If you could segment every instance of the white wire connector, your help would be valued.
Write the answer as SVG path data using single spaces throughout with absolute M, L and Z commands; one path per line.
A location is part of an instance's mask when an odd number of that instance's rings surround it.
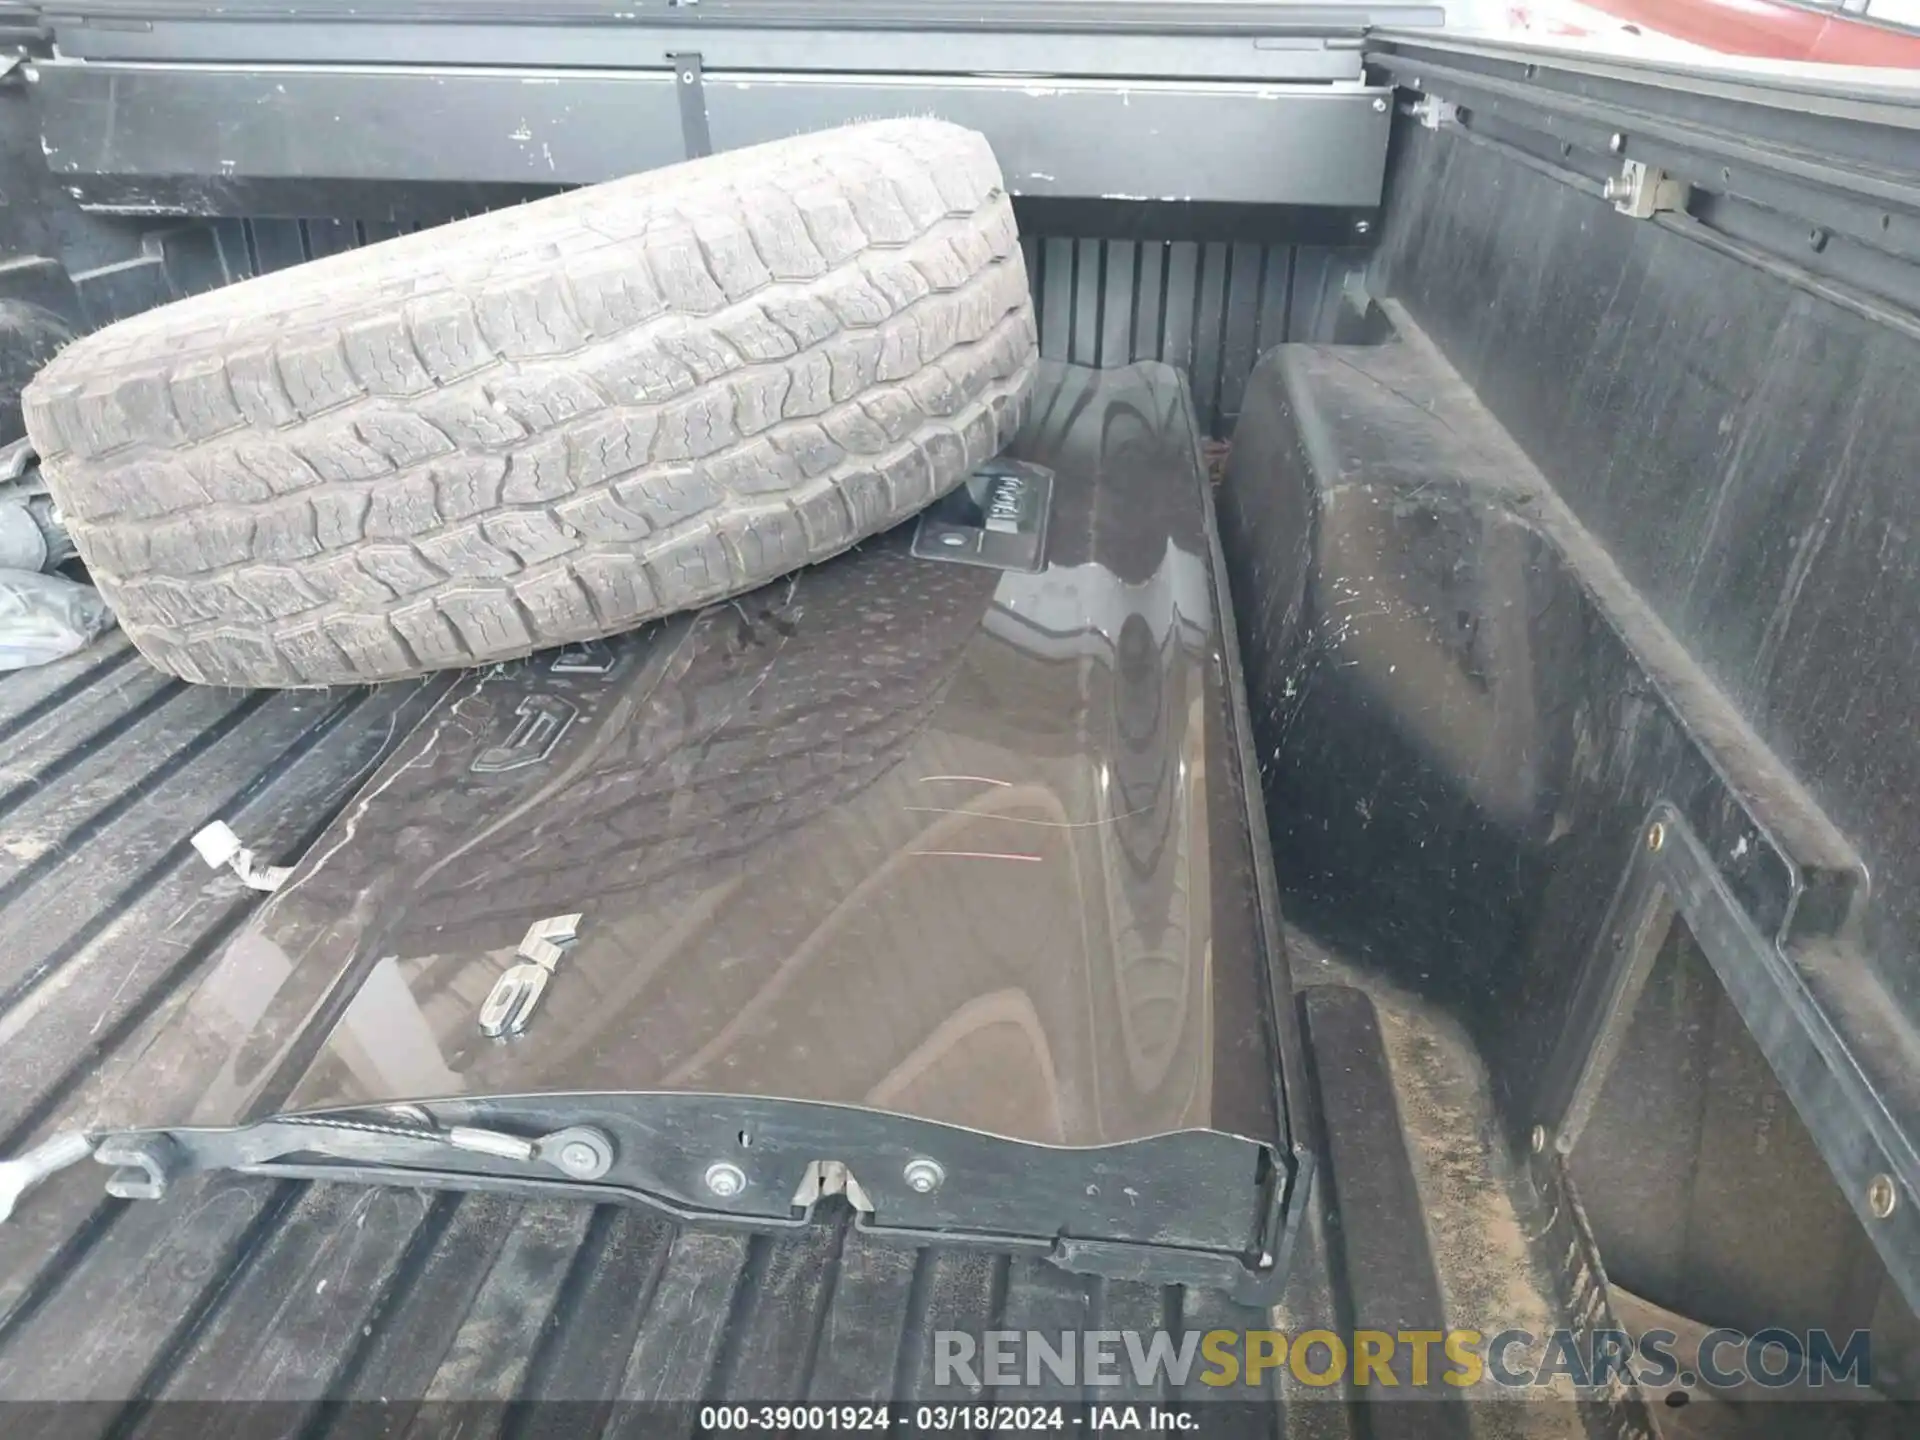
M 249 888 L 270 892 L 276 890 L 291 873 L 292 867 L 261 864 L 251 850 L 243 846 L 232 828 L 223 821 L 214 821 L 192 836 L 191 843 L 210 868 L 229 867 Z

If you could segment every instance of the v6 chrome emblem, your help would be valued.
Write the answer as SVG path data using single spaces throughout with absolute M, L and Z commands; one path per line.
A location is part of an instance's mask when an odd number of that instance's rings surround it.
M 583 915 L 576 913 L 542 919 L 531 924 L 517 950 L 521 960 L 502 974 L 483 1002 L 479 1015 L 479 1028 L 488 1038 L 501 1038 L 522 1033 L 539 1004 L 563 954 L 562 946 L 574 940 Z

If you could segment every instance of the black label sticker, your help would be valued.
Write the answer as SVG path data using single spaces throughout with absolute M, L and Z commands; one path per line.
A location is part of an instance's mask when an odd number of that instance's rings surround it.
M 935 502 L 919 519 L 912 550 L 918 557 L 1013 570 L 1037 571 L 1044 568 L 1046 531 L 1053 483 L 1052 473 L 1044 468 L 1015 461 L 997 460 L 977 468 L 962 485 Z

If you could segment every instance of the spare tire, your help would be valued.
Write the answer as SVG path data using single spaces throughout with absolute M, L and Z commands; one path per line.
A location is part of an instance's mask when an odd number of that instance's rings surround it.
M 861 125 L 724 154 L 466 220 L 197 296 L 110 326 L 67 347 L 26 390 L 25 420 L 81 555 L 129 636 L 156 665 L 192 681 L 278 687 L 394 679 L 621 632 L 653 617 L 732 595 L 838 551 L 918 510 L 1011 440 L 1019 425 L 1035 363 L 1035 330 L 1010 202 L 985 139 L 942 121 L 902 120 Z

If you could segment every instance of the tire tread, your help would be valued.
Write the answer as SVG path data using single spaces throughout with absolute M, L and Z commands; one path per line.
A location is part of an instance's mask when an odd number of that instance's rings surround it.
M 153 661 L 192 681 L 245 685 L 314 685 L 392 679 L 602 636 L 735 594 L 855 543 L 926 504 L 1013 438 L 1036 365 L 1035 327 L 1010 203 L 984 139 L 943 121 L 901 120 L 855 126 L 668 168 L 324 259 L 151 311 L 72 344 L 26 390 L 26 421 L 82 556 L 127 633 Z

